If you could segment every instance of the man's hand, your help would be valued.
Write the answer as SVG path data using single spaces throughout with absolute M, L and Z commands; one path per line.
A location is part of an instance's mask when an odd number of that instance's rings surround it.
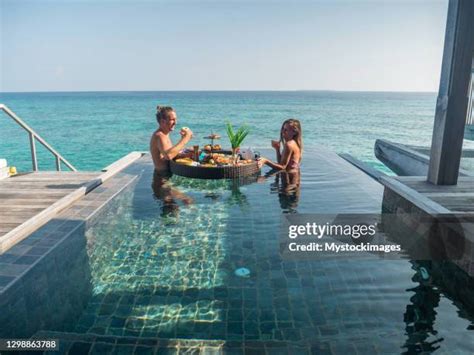
M 183 140 L 187 141 L 186 142 L 190 141 L 193 135 L 193 133 L 189 128 L 185 127 L 186 128 L 182 128 L 180 132 L 181 135 Z
M 175 158 L 175 159 L 178 158 L 194 158 L 194 152 L 190 151 L 183 151 L 185 152 L 180 152 Z

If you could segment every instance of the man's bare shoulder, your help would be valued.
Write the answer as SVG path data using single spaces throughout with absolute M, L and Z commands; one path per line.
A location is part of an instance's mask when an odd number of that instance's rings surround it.
M 152 134 L 152 138 L 156 138 L 161 139 L 167 136 L 162 132 L 158 130 L 156 131 Z
M 160 142 L 162 143 L 166 142 L 169 138 L 162 132 L 158 130 L 154 132 L 151 137 L 151 142 L 156 144 L 156 143 Z

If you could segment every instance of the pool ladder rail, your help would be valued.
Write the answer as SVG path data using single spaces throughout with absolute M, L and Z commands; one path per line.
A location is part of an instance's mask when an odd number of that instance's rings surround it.
M 55 157 L 56 167 L 56 171 L 61 171 L 61 162 L 65 165 L 72 171 L 77 171 L 77 169 L 70 163 L 52 147 L 37 133 L 27 124 L 20 118 L 10 109 L 4 104 L 0 104 L 0 109 L 4 112 L 11 118 L 21 127 L 28 133 L 29 137 L 31 154 L 32 164 L 32 168 L 34 172 L 39 171 L 38 165 L 35 141 L 37 141 L 42 145 Z

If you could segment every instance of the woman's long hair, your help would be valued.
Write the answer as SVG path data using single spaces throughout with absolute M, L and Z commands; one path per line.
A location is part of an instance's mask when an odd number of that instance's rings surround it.
M 286 124 L 289 124 L 294 129 L 296 133 L 293 139 L 296 142 L 299 147 L 301 151 L 301 157 L 302 155 L 303 151 L 302 130 L 300 121 L 296 119 L 288 119 L 283 122 L 283 123 L 281 127 L 280 136 L 280 140 L 284 145 L 286 142 L 283 136 L 283 129 Z

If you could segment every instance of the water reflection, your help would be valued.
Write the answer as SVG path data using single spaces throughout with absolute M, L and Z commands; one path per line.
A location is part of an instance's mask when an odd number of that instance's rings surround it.
M 411 303 L 407 305 L 404 315 L 405 328 L 407 337 L 405 344 L 402 348 L 406 349 L 405 354 L 419 353 L 424 352 L 432 352 L 440 348 L 439 344 L 444 340 L 443 338 L 435 339 L 430 341 L 431 336 L 436 336 L 438 332 L 434 328 L 437 313 L 436 310 L 440 301 L 440 293 L 435 288 L 432 283 L 433 279 L 429 272 L 428 262 L 422 262 L 411 261 L 412 267 L 416 272 L 411 280 L 419 285 L 407 290 L 409 292 L 415 292 L 410 299 Z
M 300 190 L 301 186 L 300 184 L 301 178 L 300 169 L 289 172 L 285 171 L 271 171 L 264 176 L 260 181 L 274 177 L 274 182 L 270 186 L 271 192 L 279 194 L 278 195 L 280 206 L 284 213 L 297 213 L 297 209 L 300 197 Z
M 168 172 L 158 172 L 155 170 L 153 174 L 152 187 L 154 197 L 158 200 L 162 201 L 162 209 L 161 217 L 177 217 L 179 210 L 179 206 L 178 202 L 182 202 L 186 205 L 192 204 L 193 200 L 192 198 L 185 194 L 175 187 L 173 185 L 170 180 L 172 175 Z
M 396 214 L 382 213 L 384 231 L 390 240 L 400 244 L 410 259 L 411 267 L 416 271 L 411 280 L 417 284 L 406 291 L 413 292 L 404 314 L 405 330 L 406 339 L 402 347 L 406 354 L 416 353 L 433 352 L 440 348 L 449 347 L 452 340 L 456 335 L 443 332 L 447 325 L 442 323 L 446 318 L 439 314 L 443 308 L 440 304 L 443 298 L 449 299 L 457 309 L 458 316 L 468 321 L 466 330 L 473 330 L 474 312 L 474 280 L 469 264 L 472 260 L 472 248 L 471 237 L 469 233 L 472 229 L 472 218 L 460 218 L 452 215 L 440 216 L 436 218 L 408 212 L 401 206 Z
M 248 196 L 242 191 L 241 187 L 252 184 L 257 182 L 260 177 L 259 175 L 255 175 L 232 179 L 218 179 L 220 180 L 211 179 L 207 180 L 186 178 L 174 175 L 172 179 L 172 185 L 175 191 L 183 190 L 183 194 L 194 195 L 200 204 L 211 204 L 222 202 L 226 205 L 231 206 L 238 206 L 245 209 L 250 206 L 248 200 Z M 202 199 L 203 196 L 207 202 L 205 203 Z M 167 192 L 159 192 L 162 194 Z M 155 196 L 157 193 L 155 190 Z

